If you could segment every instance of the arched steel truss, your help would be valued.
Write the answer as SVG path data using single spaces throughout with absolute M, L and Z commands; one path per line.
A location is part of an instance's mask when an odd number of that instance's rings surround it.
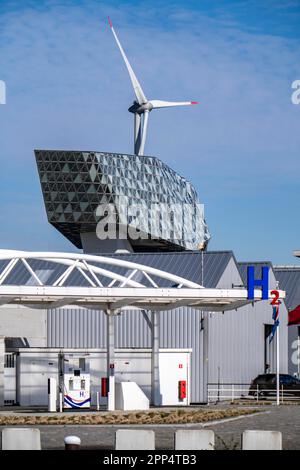
M 247 298 L 247 292 L 246 288 L 222 289 L 208 289 L 201 285 L 173 274 L 148 266 L 115 257 L 69 253 L 16 251 L 8 250 L 0 250 L 0 306 L 10 303 L 27 305 L 38 308 L 53 308 L 68 305 L 75 305 L 83 307 L 102 309 L 109 313 L 114 313 L 125 307 L 161 310 L 171 309 L 183 306 L 189 306 L 203 310 L 220 311 L 235 309 L 249 302 Z M 255 300 L 261 300 L 261 293 L 259 289 L 255 293 Z M 280 292 L 282 299 L 285 292 Z

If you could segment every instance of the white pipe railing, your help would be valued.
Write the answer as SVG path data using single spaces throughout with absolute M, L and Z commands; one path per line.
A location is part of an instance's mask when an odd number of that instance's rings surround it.
M 220 383 L 218 384 L 214 383 L 212 384 L 208 384 L 207 394 L 208 398 L 208 403 L 223 401 L 231 401 L 245 399 L 260 401 L 259 399 L 276 400 L 276 385 L 273 389 L 267 388 L 262 388 L 258 385 L 247 384 L 243 383 Z M 300 400 L 300 389 L 290 389 L 280 384 L 280 400 L 282 404 L 285 401 Z

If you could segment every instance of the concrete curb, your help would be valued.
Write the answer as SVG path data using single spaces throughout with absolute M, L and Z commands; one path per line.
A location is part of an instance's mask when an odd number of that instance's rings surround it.
M 238 416 L 236 417 L 222 419 L 209 422 L 203 424 L 203 427 L 212 426 L 224 423 L 233 421 L 244 418 L 255 417 L 264 414 L 269 414 L 272 412 L 267 410 L 265 411 L 263 411 L 251 414 Z

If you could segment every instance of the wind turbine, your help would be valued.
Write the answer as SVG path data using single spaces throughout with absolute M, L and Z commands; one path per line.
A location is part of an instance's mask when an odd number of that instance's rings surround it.
M 109 24 L 127 68 L 133 87 L 136 98 L 133 104 L 129 107 L 128 111 L 134 114 L 134 154 L 139 155 L 143 155 L 146 141 L 149 113 L 154 109 L 179 106 L 192 105 L 199 104 L 195 101 L 173 102 L 158 100 L 148 100 L 145 95 L 139 82 L 127 58 L 120 42 L 113 27 L 111 20 L 108 17 Z

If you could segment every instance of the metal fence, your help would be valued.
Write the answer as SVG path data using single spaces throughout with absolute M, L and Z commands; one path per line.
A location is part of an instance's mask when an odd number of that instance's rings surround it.
M 258 385 L 254 386 L 248 383 L 208 383 L 208 403 L 217 403 L 221 401 L 228 401 L 233 402 L 236 400 L 252 400 L 258 401 L 263 399 L 270 400 L 276 400 L 276 387 L 271 389 L 263 389 Z M 300 389 L 291 389 L 280 384 L 280 402 L 284 404 L 284 401 L 300 400 Z M 251 387 L 251 394 L 249 393 Z

